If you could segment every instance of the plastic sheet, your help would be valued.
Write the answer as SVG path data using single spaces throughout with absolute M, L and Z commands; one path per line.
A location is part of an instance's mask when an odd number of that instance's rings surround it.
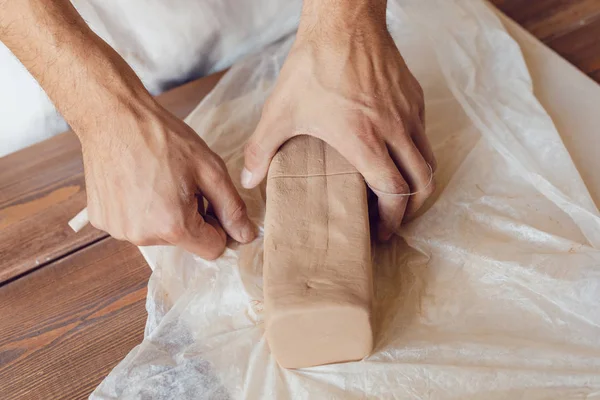
M 418 219 L 404 227 L 390 244 L 374 244 L 375 286 L 375 351 L 364 361 L 294 370 L 281 369 L 274 361 L 263 335 L 261 274 L 262 238 L 248 245 L 229 247 L 222 258 L 209 263 L 177 248 L 155 247 L 141 249 L 153 269 L 147 300 L 148 320 L 143 343 L 131 352 L 92 394 L 95 399 L 315 399 L 461 398 L 501 399 L 600 398 L 600 216 L 548 116 L 533 96 L 530 79 L 519 49 L 490 10 L 480 1 L 389 1 L 388 18 L 389 27 L 408 64 L 425 89 L 428 132 L 438 160 L 436 202 Z M 243 163 L 242 146 L 258 121 L 262 105 L 271 88 L 291 43 L 292 37 L 233 67 L 213 91 L 186 120 L 225 160 L 232 176 L 238 176 Z M 260 225 L 264 214 L 264 186 L 250 191 L 240 190 L 253 218 Z

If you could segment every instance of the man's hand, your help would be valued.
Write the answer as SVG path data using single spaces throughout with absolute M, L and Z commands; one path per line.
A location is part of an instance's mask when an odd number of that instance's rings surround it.
M 0 0 L 0 38 L 24 64 L 41 85 L 79 137 L 82 144 L 88 200 L 88 214 L 92 224 L 119 239 L 128 240 L 138 245 L 165 244 L 178 245 L 205 258 L 214 259 L 225 249 L 226 232 L 237 241 L 248 242 L 256 236 L 255 228 L 248 218 L 244 204 L 234 186 L 221 159 L 213 153 L 192 129 L 157 104 L 125 61 L 111 48 L 89 29 L 68 0 L 38 0 L 22 1 Z M 205 214 L 203 196 L 208 200 L 217 219 Z
M 238 242 L 247 243 L 256 237 L 255 227 L 247 216 L 245 206 L 230 178 L 223 162 L 190 127 L 153 102 L 150 109 L 136 104 L 134 113 L 128 108 L 118 108 L 100 124 L 96 123 L 86 129 L 86 134 L 82 136 L 82 143 L 88 202 L 88 213 L 90 221 L 94 226 L 110 233 L 113 237 L 140 245 L 170 244 L 179 246 L 206 259 L 215 259 L 223 252 L 226 242 L 226 232 Z M 202 196 L 208 200 L 217 219 L 205 213 Z
M 378 198 L 379 222 L 378 232 L 381 239 L 386 240 L 398 229 L 405 214 L 410 215 L 420 208 L 435 189 L 432 175 L 436 166 L 434 156 L 424 132 L 424 101 L 422 89 L 407 67 L 386 28 L 385 21 L 385 1 L 305 0 L 302 19 L 295 43 L 283 67 L 275 89 L 265 105 L 258 127 L 246 146 L 245 161 L 246 168 L 242 175 L 242 184 L 246 187 L 255 187 L 266 176 L 271 159 L 286 140 L 296 135 L 307 134 L 320 138 L 336 149 L 357 168 Z

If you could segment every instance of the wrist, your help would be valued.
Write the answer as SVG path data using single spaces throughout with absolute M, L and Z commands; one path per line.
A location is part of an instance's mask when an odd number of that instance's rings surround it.
M 107 122 L 115 123 L 120 115 L 150 115 L 146 110 L 157 109 L 156 104 L 141 82 L 130 67 L 111 47 L 92 31 L 69 1 L 1 1 L 0 37 L 36 79 L 66 120 L 80 137 L 106 127 Z
M 73 131 L 79 138 L 82 144 L 89 143 L 102 142 L 113 135 L 126 136 L 132 134 L 151 134 L 150 130 L 140 129 L 141 124 L 150 125 L 155 118 L 160 107 L 150 95 L 139 95 L 120 88 L 115 89 L 102 87 L 101 91 L 105 93 L 96 92 L 94 99 L 78 106 L 78 111 L 69 112 L 65 118 Z
M 304 0 L 301 18 L 297 34 L 299 38 L 317 35 L 332 40 L 350 38 L 358 36 L 373 35 L 387 33 L 386 18 L 386 12 L 387 0 Z
M 89 135 L 95 135 L 100 129 L 105 134 L 112 132 L 111 125 L 120 119 L 131 117 L 141 117 L 157 107 L 156 102 L 148 92 L 134 72 L 120 56 L 104 42 L 93 44 L 85 56 L 65 57 L 65 61 L 71 59 L 70 69 L 72 73 L 70 85 L 62 90 L 67 92 L 56 93 L 55 102 L 59 110 L 74 131 L 82 141 Z

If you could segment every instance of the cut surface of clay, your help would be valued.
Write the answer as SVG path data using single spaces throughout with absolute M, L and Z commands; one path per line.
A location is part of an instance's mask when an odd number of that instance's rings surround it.
M 371 324 L 372 278 L 367 193 L 363 178 L 340 154 L 319 139 L 307 136 L 297 136 L 284 144 L 272 161 L 268 174 L 265 225 L 264 266 L 264 285 L 266 336 L 272 353 L 280 365 L 287 368 L 297 368 L 362 359 L 370 353 L 373 344 Z

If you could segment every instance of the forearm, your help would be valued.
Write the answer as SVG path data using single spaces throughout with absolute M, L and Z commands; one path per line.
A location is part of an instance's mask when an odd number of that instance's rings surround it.
M 116 107 L 121 107 L 138 102 L 150 102 L 151 98 L 135 74 L 122 58 L 89 28 L 68 0 L 18 0 L 0 0 L 0 38 L 37 80 L 76 133 L 83 136 L 89 125 L 97 123 Z
M 387 29 L 385 17 L 386 13 L 387 0 L 304 0 L 303 3 L 302 15 L 299 28 L 299 34 L 317 31 L 321 34 L 331 32 L 330 36 L 362 34 L 364 30 L 370 31 L 375 30 L 385 31 Z

